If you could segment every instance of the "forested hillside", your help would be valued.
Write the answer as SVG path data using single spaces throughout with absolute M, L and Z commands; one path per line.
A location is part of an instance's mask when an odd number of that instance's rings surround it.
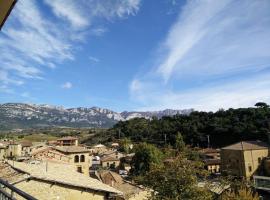
M 270 109 L 268 105 L 264 103 L 257 103 L 254 108 L 242 108 L 236 109 L 220 110 L 214 113 L 212 112 L 192 112 L 189 116 L 177 115 L 170 117 L 164 117 L 160 119 L 155 118 L 151 120 L 141 118 L 137 118 L 122 122 L 118 122 L 113 128 L 109 130 L 114 138 L 122 138 L 126 137 L 136 142 L 144 141 L 161 145 L 174 145 L 177 132 L 180 132 L 183 136 L 186 143 L 195 146 L 207 146 L 207 135 L 209 135 L 210 141 L 210 145 L 213 147 L 221 147 L 242 140 L 261 140 L 267 142 L 268 140 L 268 134 L 270 130 Z

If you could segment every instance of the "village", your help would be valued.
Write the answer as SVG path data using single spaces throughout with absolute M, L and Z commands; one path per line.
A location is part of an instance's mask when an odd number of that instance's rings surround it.
M 17 141 L 5 139 L 0 141 L 0 179 L 5 181 L 28 194 L 38 199 L 124 199 L 133 200 L 148 199 L 152 191 L 145 187 L 137 184 L 129 179 L 130 170 L 132 170 L 131 161 L 135 153 L 125 153 L 120 151 L 119 143 L 115 142 L 108 145 L 99 144 L 92 146 L 80 144 L 78 138 L 71 136 L 67 136 L 51 141 L 38 142 L 22 141 Z M 269 146 L 263 142 L 257 141 L 244 141 L 230 145 L 220 149 L 204 148 L 198 150 L 201 159 L 204 164 L 204 168 L 209 172 L 209 177 L 207 182 L 199 182 L 197 187 L 205 187 L 206 184 L 208 189 L 218 199 L 224 191 L 230 190 L 230 184 L 221 185 L 217 178 L 222 175 L 228 175 L 239 178 L 248 180 L 254 183 L 255 190 L 264 191 L 270 191 L 270 169 Z M 174 162 L 169 157 L 163 162 Z M 133 146 L 131 143 L 128 148 L 132 151 Z M 13 194 L 16 198 L 20 199 L 20 197 Z

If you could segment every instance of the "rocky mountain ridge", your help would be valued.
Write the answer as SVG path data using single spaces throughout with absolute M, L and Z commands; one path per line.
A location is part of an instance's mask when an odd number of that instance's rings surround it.
M 33 127 L 59 126 L 74 127 L 101 127 L 106 128 L 112 126 L 119 121 L 123 121 L 138 117 L 148 118 L 152 118 L 154 116 L 160 118 L 164 116 L 170 116 L 178 114 L 183 115 L 187 115 L 194 110 L 192 109 L 177 110 L 167 109 L 162 111 L 136 112 L 137 111 L 129 112 L 125 111 L 120 113 L 107 109 L 96 107 L 87 108 L 83 107 L 73 108 L 66 108 L 57 106 L 45 105 L 30 104 L 20 103 L 7 103 L 3 104 L 0 104 L 0 129 L 30 128 Z

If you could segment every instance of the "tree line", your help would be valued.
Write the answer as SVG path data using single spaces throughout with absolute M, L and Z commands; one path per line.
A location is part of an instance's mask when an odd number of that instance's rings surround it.
M 116 124 L 112 128 L 108 130 L 112 140 L 115 139 L 128 138 L 135 142 L 145 142 L 154 144 L 160 146 L 175 146 L 177 135 L 177 133 L 181 133 L 186 144 L 193 146 L 208 147 L 208 137 L 209 139 L 211 147 L 221 147 L 243 140 L 257 140 L 268 141 L 268 137 L 270 129 L 270 108 L 266 103 L 260 102 L 253 107 L 247 108 L 230 109 L 226 110 L 221 109 L 216 112 L 203 112 L 195 111 L 188 115 L 179 115 L 162 117 L 161 119 L 154 117 L 152 119 L 136 118 L 126 121 L 121 121 Z

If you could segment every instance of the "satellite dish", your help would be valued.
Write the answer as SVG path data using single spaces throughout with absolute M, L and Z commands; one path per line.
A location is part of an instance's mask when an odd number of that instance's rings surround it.
M 0 30 L 1 30 L 8 17 L 11 12 L 17 1 L 18 0 L 0 0 Z

